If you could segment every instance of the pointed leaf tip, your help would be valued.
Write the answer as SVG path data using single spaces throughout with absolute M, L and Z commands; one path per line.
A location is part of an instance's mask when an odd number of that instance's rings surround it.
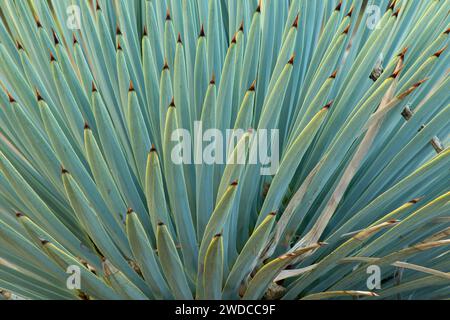
M 156 149 L 156 148 L 154 144 L 153 143 L 150 151 L 150 153 L 158 151 Z
M 131 208 L 128 208 L 127 211 L 128 216 L 129 215 L 133 213 L 135 211 Z
M 422 197 L 418 197 L 420 198 L 411 199 L 413 200 L 409 201 L 411 204 L 415 204 L 422 200 L 424 198 Z
M 397 18 L 400 12 L 400 8 L 398 8 L 393 14 L 392 16 Z
M 210 81 L 210 85 L 215 85 L 216 81 L 215 75 L 213 72 L 212 77 Z
M 43 98 L 40 93 L 38 89 L 36 88 L 35 90 L 36 98 L 38 102 L 41 101 L 43 101 Z
M 92 93 L 97 92 L 97 89 L 94 82 L 92 82 Z
M 444 51 L 445 51 L 448 46 L 447 44 L 446 46 L 441 49 L 432 55 L 434 56 L 438 58 L 439 58 Z
M 15 103 L 16 101 L 8 91 L 7 94 L 10 104 L 11 103 Z
M 62 166 L 61 167 L 61 173 L 62 175 L 69 174 L 69 171 L 67 170 Z
M 178 33 L 177 43 L 183 44 L 182 43 L 181 33 Z
M 396 2 L 396 0 L 393 0 L 388 8 L 388 10 L 392 10 L 393 12 Z
M 55 46 L 56 45 L 60 44 L 59 43 L 59 40 L 56 33 L 54 29 L 52 29 L 53 38 Z
M 389 78 L 393 78 L 393 79 L 397 78 L 400 73 L 401 69 L 400 67 L 399 69 L 395 71 L 391 74 Z
M 17 40 L 16 44 L 18 52 L 19 51 L 24 50 L 24 49 L 21 43 Z
M 297 28 L 298 28 L 299 18 L 299 14 L 297 14 L 297 15 L 292 26 L 292 27 Z
M 122 34 L 119 24 L 117 24 L 116 27 L 116 36 L 122 35 Z
M 199 37 L 205 37 L 205 33 L 204 26 L 202 23 L 199 35 Z
M 343 34 L 348 34 L 349 32 L 349 31 L 351 24 L 349 24 L 344 30 L 342 33 Z
M 329 78 L 331 79 L 335 79 L 337 75 L 337 71 L 339 70 L 335 70 L 330 76 Z
M 238 185 L 238 180 L 236 180 L 232 182 L 231 185 L 231 186 L 235 186 L 234 187 Z
M 401 58 L 404 58 L 409 48 L 410 47 L 404 47 L 400 53 L 397 55 Z
M 232 39 L 231 44 L 236 44 L 237 42 L 236 35 L 235 33 Z
M 244 30 L 244 21 L 241 21 L 241 23 L 238 30 L 239 31 L 243 32 Z
M 36 25 L 38 29 L 43 27 L 42 26 L 42 25 L 38 17 L 35 15 L 34 17 Z
M 130 80 L 129 87 L 129 92 L 134 92 L 135 90 L 133 85 L 132 80 Z
M 169 7 L 166 12 L 166 21 L 170 21 L 171 19 L 171 17 Z
M 55 62 L 56 60 L 52 52 L 50 52 L 50 62 Z
M 323 108 L 325 110 L 329 110 L 334 102 L 334 100 L 332 100 L 328 102 Z
M 167 60 L 168 59 L 164 59 L 164 61 L 163 72 L 165 70 L 169 70 L 169 66 Z
M 340 0 L 338 4 L 335 9 L 335 11 L 340 11 L 342 6 L 342 0 Z
M 24 214 L 20 212 L 16 212 L 16 214 L 15 214 L 17 218 L 20 218 L 24 216 Z
M 174 97 L 173 97 L 169 106 L 169 108 L 173 107 L 173 108 L 177 107 L 175 105 Z
M 84 130 L 90 130 L 90 127 L 88 123 L 86 121 L 84 125 Z
M 293 54 L 288 62 L 288 64 L 293 65 L 294 63 L 295 58 L 295 54 Z
M 143 33 L 143 37 L 144 37 L 148 36 L 148 32 L 147 27 L 148 26 L 144 25 Z
M 252 83 L 248 90 L 248 91 L 253 92 L 255 91 L 256 87 L 256 78 Z
M 352 5 L 349 11 L 346 16 L 347 17 L 351 18 L 353 13 L 354 7 L 353 5 Z

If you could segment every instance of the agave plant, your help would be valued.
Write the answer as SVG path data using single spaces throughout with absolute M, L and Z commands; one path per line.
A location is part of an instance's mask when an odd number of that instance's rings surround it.
M 449 227 L 450 198 L 449 103 L 450 93 L 448 46 L 450 1 L 326 0 L 194 0 L 1 0 L 0 9 L 0 296 L 30 299 L 221 299 L 450 298 Z M 269 151 L 279 153 L 279 167 L 269 176 L 260 174 L 264 163 L 177 163 L 171 156 L 183 138 L 172 135 L 180 128 L 193 135 L 195 121 L 201 121 L 204 129 L 245 131 L 229 154 L 229 160 L 243 150 L 247 160 L 257 129 L 277 130 L 278 138 L 271 139 Z M 209 141 L 219 152 L 224 146 Z

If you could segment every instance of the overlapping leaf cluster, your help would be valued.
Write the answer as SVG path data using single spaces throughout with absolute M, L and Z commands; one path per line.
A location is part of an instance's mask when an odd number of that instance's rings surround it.
M 231 0 L 1 0 L 0 5 L 0 295 L 37 299 L 279 299 L 355 297 L 366 298 L 450 298 L 449 260 L 449 141 L 450 95 L 448 45 L 450 1 L 327 0 Z M 275 176 L 260 176 L 261 165 L 214 164 L 178 165 L 171 160 L 172 132 L 181 127 L 193 132 L 194 121 L 201 120 L 206 129 L 280 129 L 281 164 Z M 367 267 L 375 265 L 381 268 L 381 289 L 367 288 Z M 65 285 L 71 265 L 81 270 L 81 290 L 72 290 Z M 70 29 L 78 8 L 81 14 L 80 29 Z M 250 131 L 238 143 L 248 152 Z M 379 25 L 370 24 L 379 12 Z

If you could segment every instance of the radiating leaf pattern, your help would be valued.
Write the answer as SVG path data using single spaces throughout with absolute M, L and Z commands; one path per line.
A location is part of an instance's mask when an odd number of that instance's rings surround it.
M 31 0 L 1 0 L 0 13 L 0 297 L 37 299 L 450 299 L 449 229 L 450 225 L 450 150 L 449 14 L 450 1 L 374 0 Z M 182 138 L 173 139 L 174 130 L 184 129 L 194 136 L 197 120 L 204 129 L 241 130 L 245 133 L 227 156 L 236 157 L 242 149 L 246 160 L 250 156 L 254 132 L 277 129 L 279 134 L 279 169 L 270 176 L 261 175 L 262 163 L 175 163 L 171 154 Z M 369 267 L 380 267 L 380 287 L 368 287 Z M 67 287 L 68 269 L 79 270 L 81 288 Z M 193 146 L 193 153 L 206 151 L 206 144 Z M 218 148 L 227 149 L 228 141 Z

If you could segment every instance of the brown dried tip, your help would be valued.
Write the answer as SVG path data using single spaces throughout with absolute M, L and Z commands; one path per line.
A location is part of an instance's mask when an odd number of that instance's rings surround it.
M 232 186 L 237 186 L 238 185 L 238 181 L 236 180 L 232 182 L 231 185 Z
M 97 92 L 97 89 L 94 82 L 92 82 L 92 93 Z
M 210 85 L 215 85 L 216 81 L 215 75 L 213 72 L 212 77 L 210 81 Z
M 334 102 L 334 100 L 332 100 L 328 102 L 323 108 L 323 109 L 327 110 L 331 108 L 331 107 Z
M 49 242 L 48 240 L 42 239 L 40 241 L 43 246 L 47 245 Z
M 335 11 L 340 11 L 342 6 L 342 0 L 341 0 L 335 9 Z
M 24 50 L 23 46 L 22 45 L 18 40 L 16 43 L 16 45 L 18 50 L 21 51 L 19 50 Z
M 343 34 L 348 34 L 350 28 L 350 24 L 344 29 Z
M 143 34 L 144 37 L 148 36 L 148 32 L 146 24 L 144 27 Z
M 394 0 L 394 2 L 393 0 L 388 8 L 388 10 L 394 10 L 395 5 L 396 1 L 397 0 Z
M 235 33 L 232 39 L 231 44 L 236 44 L 237 40 L 236 39 L 236 35 Z
M 122 35 L 122 33 L 119 25 L 117 23 L 116 28 L 116 37 L 118 35 Z
M 74 33 L 73 36 L 73 45 L 77 44 L 78 42 L 77 38 L 76 37 Z
M 155 146 L 153 143 L 150 151 L 151 152 L 156 152 L 157 151 Z
M 427 78 L 424 79 L 416 83 L 411 87 L 404 92 L 398 96 L 398 99 L 403 99 L 413 92 L 415 90 L 425 82 L 429 79 Z
M 397 18 L 399 14 L 400 10 L 400 8 L 398 9 L 393 13 L 393 17 L 396 17 Z
M 15 214 L 17 218 L 20 218 L 24 216 L 24 214 L 20 212 L 16 212 L 16 214 Z
M 256 12 L 261 13 L 261 0 L 258 2 L 258 5 L 256 11 Z
M 242 21 L 238 30 L 239 31 L 243 32 L 244 30 L 244 22 Z
M 205 37 L 204 25 L 202 23 L 200 32 L 199 34 L 199 37 Z
M 418 82 L 413 85 L 413 88 L 417 88 L 421 86 L 421 85 L 427 81 L 428 81 L 428 78 L 426 78 Z
M 330 76 L 329 78 L 331 79 L 335 79 L 337 75 L 337 71 L 339 70 L 335 70 Z
M 169 109 L 171 107 L 175 108 L 175 102 L 173 97 L 169 106 Z
M 447 35 L 450 33 L 450 28 L 449 28 L 443 33 Z
M 163 226 L 166 225 L 162 222 L 159 222 L 158 225 L 159 226 Z
M 57 45 L 59 44 L 59 40 L 54 29 L 52 29 L 54 44 Z
M 166 14 L 166 21 L 170 21 L 171 19 L 170 11 L 171 10 L 167 9 Z
M 50 54 L 50 62 L 52 62 L 56 61 L 55 57 L 53 55 L 51 51 Z
M 35 21 L 37 28 L 42 28 L 42 25 L 38 17 L 37 16 L 33 17 L 35 18 Z
M 7 93 L 7 97 L 8 96 L 10 104 L 11 103 L 15 103 L 16 101 L 8 91 Z
M 399 69 L 395 71 L 391 74 L 390 78 L 394 78 L 393 79 L 397 78 L 401 70 L 401 68 L 399 68 Z
M 354 8 L 354 6 L 352 5 L 349 11 L 346 16 L 346 17 L 350 17 L 348 18 L 352 17 L 353 12 Z
M 410 201 L 410 203 L 415 204 L 419 202 L 422 198 L 420 197 L 421 198 L 416 198 Z
M 117 46 L 117 51 L 122 51 L 122 48 L 119 40 Z
M 36 97 L 38 102 L 41 101 L 43 101 L 43 99 L 39 91 L 37 90 L 39 89 L 35 89 Z
M 276 216 L 277 214 L 277 212 L 275 211 L 270 213 L 269 212 L 269 216 Z
M 127 214 L 131 214 L 135 211 L 131 208 L 128 208 L 127 210 Z
M 297 28 L 298 28 L 299 18 L 299 14 L 297 14 L 297 15 L 292 26 L 292 27 Z
M 178 43 L 182 44 L 182 40 L 181 35 L 182 34 L 178 33 L 177 43 Z
M 129 88 L 129 92 L 134 92 L 135 91 L 132 81 L 130 80 Z
M 61 174 L 63 174 L 64 175 L 69 173 L 68 169 L 67 171 L 62 165 L 61 167 Z
M 288 62 L 288 64 L 293 65 L 294 63 L 295 58 L 295 54 L 293 54 Z
M 223 236 L 221 235 L 223 234 L 219 233 L 215 235 L 214 238 L 219 238 Z
M 101 10 L 101 8 L 99 4 L 99 1 L 97 0 L 96 3 L 96 10 L 99 11 Z
M 248 90 L 248 91 L 253 92 L 255 91 L 256 85 L 256 80 L 254 80 L 251 85 L 249 89 Z
M 167 61 L 165 58 L 164 63 L 163 70 L 169 70 L 169 66 Z
M 408 47 L 404 47 L 403 50 L 397 55 L 401 58 L 404 58 L 409 48 Z
M 447 46 L 447 45 L 440 50 L 436 52 L 433 56 L 434 56 L 438 58 L 439 58 L 442 53 L 446 50 Z
M 84 125 L 84 130 L 90 130 L 90 127 L 86 121 Z

